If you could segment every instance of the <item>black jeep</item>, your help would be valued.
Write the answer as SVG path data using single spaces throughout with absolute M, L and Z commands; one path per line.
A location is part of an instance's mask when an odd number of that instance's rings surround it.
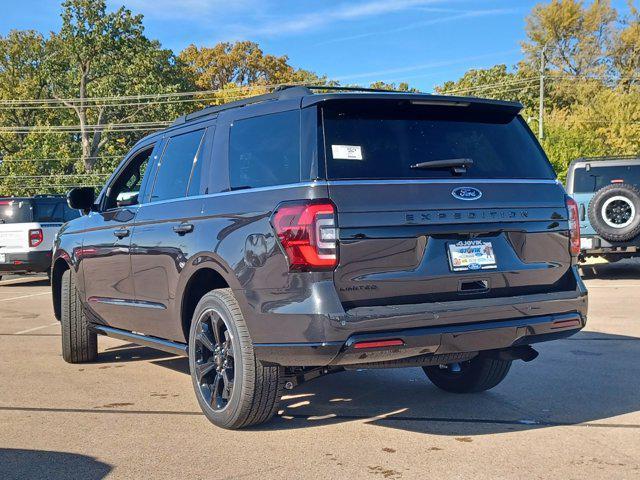
M 530 344 L 570 336 L 586 325 L 587 293 L 577 273 L 576 258 L 580 248 L 577 207 L 558 182 L 544 153 L 519 114 L 520 104 L 474 98 L 289 87 L 242 101 L 216 106 L 179 118 L 169 129 L 142 139 L 124 159 L 96 199 L 92 189 L 73 189 L 68 196 L 70 205 L 87 213 L 62 228 L 55 245 L 52 283 L 55 313 L 61 321 L 63 357 L 71 363 L 96 359 L 98 333 L 188 356 L 195 393 L 205 414 L 215 424 L 229 429 L 262 423 L 274 415 L 283 389 L 320 374 L 354 368 L 421 367 L 436 386 L 451 392 L 481 392 L 503 381 L 514 359 L 532 360 L 537 354 Z

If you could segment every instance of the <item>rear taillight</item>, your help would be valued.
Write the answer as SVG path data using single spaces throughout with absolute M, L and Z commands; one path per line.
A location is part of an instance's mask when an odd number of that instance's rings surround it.
M 28 231 L 29 239 L 29 246 L 32 247 L 36 247 L 40 245 L 42 243 L 43 239 L 43 233 L 42 229 L 33 229 Z
M 314 201 L 286 202 L 279 205 L 272 218 L 272 224 L 289 261 L 290 269 L 306 271 L 334 269 L 337 264 L 337 231 L 334 205 L 328 200 L 312 200 Z
M 578 205 L 572 197 L 566 196 L 566 204 L 568 211 L 568 219 L 570 234 L 570 251 L 572 255 L 578 255 L 580 252 L 580 229 Z

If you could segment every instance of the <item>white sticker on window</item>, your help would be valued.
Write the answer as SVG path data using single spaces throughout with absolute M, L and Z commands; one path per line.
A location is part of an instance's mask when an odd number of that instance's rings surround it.
M 332 153 L 333 159 L 350 160 L 363 160 L 362 151 L 362 146 L 346 145 L 332 145 Z

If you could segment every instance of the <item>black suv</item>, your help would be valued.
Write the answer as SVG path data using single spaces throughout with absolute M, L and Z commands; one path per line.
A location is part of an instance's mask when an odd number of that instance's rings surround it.
M 91 188 L 71 190 L 68 203 L 87 214 L 65 225 L 56 240 L 52 283 L 55 314 L 61 320 L 63 357 L 70 362 L 85 362 L 97 358 L 97 333 L 187 356 L 196 396 L 206 416 L 216 425 L 234 429 L 264 422 L 274 415 L 283 389 L 324 373 L 353 368 L 422 367 L 434 385 L 452 392 L 477 392 L 490 389 L 504 379 L 513 360 L 536 358 L 531 344 L 573 335 L 586 324 L 587 292 L 577 273 L 576 258 L 580 248 L 577 206 L 566 195 L 544 153 L 519 114 L 520 104 L 472 98 L 289 87 L 243 101 L 211 107 L 178 119 L 167 130 L 142 139 L 125 158 L 96 199 Z

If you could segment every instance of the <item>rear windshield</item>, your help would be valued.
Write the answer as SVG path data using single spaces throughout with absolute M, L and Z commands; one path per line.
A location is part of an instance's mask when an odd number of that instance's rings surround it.
M 380 102 L 335 102 L 322 108 L 327 179 L 400 179 L 449 178 L 453 175 L 451 167 L 432 169 L 412 169 L 410 165 L 437 160 L 470 159 L 474 162 L 460 178 L 500 178 L 555 179 L 555 173 L 524 121 L 518 115 L 470 111 L 465 107 L 443 107 L 408 105 L 385 105 Z
M 585 168 L 577 168 L 574 170 L 573 193 L 592 193 L 610 184 L 623 183 L 636 185 L 640 186 L 640 165 L 616 166 L 595 166 L 591 164 L 589 170 Z
M 25 223 L 32 222 L 33 215 L 32 212 L 32 205 L 30 201 L 22 200 L 0 200 L 0 224 L 15 223 Z

